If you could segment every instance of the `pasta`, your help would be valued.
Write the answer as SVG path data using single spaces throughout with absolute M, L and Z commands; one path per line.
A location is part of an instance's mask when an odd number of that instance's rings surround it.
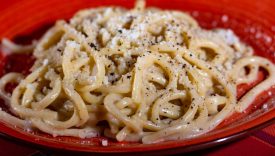
M 275 85 L 275 65 L 267 59 L 257 56 L 253 56 L 253 49 L 240 41 L 231 30 L 222 29 L 206 30 L 202 29 L 192 17 L 183 12 L 162 10 L 154 8 L 145 8 L 145 1 L 137 1 L 136 5 L 131 11 L 118 7 L 106 7 L 93 9 L 81 10 L 68 22 L 61 20 L 57 22 L 38 42 L 26 47 L 16 45 L 6 39 L 2 41 L 2 46 L 16 53 L 24 52 L 32 52 L 36 59 L 30 74 L 25 77 L 19 73 L 9 73 L 0 78 L 0 95 L 5 101 L 14 116 L 0 110 L 0 119 L 6 122 L 13 123 L 22 128 L 33 128 L 57 136 L 71 136 L 85 138 L 101 135 L 121 141 L 138 141 L 147 144 L 170 140 L 186 139 L 207 133 L 212 130 L 234 112 L 243 112 L 250 105 L 257 95 Z M 260 69 L 267 71 L 268 77 L 245 94 L 241 99 L 237 99 L 236 89 L 238 84 L 254 82 Z M 6 85 L 13 82 L 18 84 L 11 94 L 5 92 Z

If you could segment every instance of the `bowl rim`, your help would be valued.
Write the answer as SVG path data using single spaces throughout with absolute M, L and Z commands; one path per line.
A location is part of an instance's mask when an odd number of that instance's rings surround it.
M 70 148 L 62 147 L 58 146 L 44 145 L 33 142 L 31 142 L 25 139 L 19 138 L 7 133 L 1 131 L 0 134 L 0 138 L 1 138 L 7 141 L 10 141 L 18 145 L 34 148 L 41 150 L 41 152 L 47 151 L 47 153 L 55 152 L 65 154 L 69 154 L 67 153 L 73 154 L 71 152 L 75 153 L 84 154 L 93 154 L 97 155 L 106 154 L 119 154 L 123 155 L 128 154 L 134 154 L 132 155 L 139 154 L 145 155 L 156 154 L 160 154 L 161 151 L 161 155 L 170 154 L 187 153 L 214 147 L 220 145 L 224 145 L 224 144 L 232 142 L 238 139 L 242 139 L 250 135 L 254 132 L 261 129 L 271 125 L 275 123 L 275 118 L 269 120 L 257 125 L 230 135 L 221 138 L 217 138 L 211 141 L 208 141 L 186 146 L 180 146 L 173 148 L 169 148 L 157 150 L 141 151 L 105 151 L 101 150 L 97 151 L 87 150 L 74 150 Z
M 64 144 L 64 142 L 60 142 L 56 139 L 48 138 L 42 136 L 38 140 L 36 139 L 37 135 L 26 132 L 21 129 L 17 128 L 13 128 L 8 124 L 0 121 L 0 137 L 6 139 L 15 141 L 15 143 L 24 144 L 30 145 L 30 147 L 36 147 L 40 149 L 44 149 L 51 150 L 59 152 L 79 152 L 83 153 L 104 154 L 126 154 L 139 152 L 137 153 L 142 154 L 140 153 L 149 154 L 158 153 L 162 152 L 162 154 L 167 153 L 171 154 L 172 153 L 184 153 L 207 148 L 219 145 L 236 140 L 237 139 L 248 135 L 255 131 L 275 123 L 275 108 L 273 107 L 268 111 L 262 114 L 258 115 L 255 119 L 248 121 L 244 123 L 242 122 L 235 125 L 231 127 L 224 127 L 229 128 L 224 131 L 226 132 L 218 133 L 214 136 L 212 135 L 190 139 L 191 144 L 186 144 L 186 140 L 171 141 L 165 142 L 158 144 L 150 144 L 144 147 L 135 145 L 124 148 L 121 148 L 121 146 L 94 146 L 90 145 L 90 147 L 82 146 L 74 146 L 74 144 Z

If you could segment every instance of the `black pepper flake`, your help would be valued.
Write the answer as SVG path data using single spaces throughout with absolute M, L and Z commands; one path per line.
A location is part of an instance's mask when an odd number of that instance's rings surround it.
M 186 64 L 184 64 L 183 63 L 182 68 L 186 68 Z
M 128 74 L 127 79 L 130 79 L 132 77 L 129 75 Z
M 111 64 L 110 64 L 106 67 L 110 68 L 111 66 Z
M 112 76 L 115 74 L 113 72 L 109 74 Z
M 204 130 L 202 129 L 204 128 L 199 128 L 200 131 Z
M 59 52 L 63 51 L 61 49 L 57 49 L 58 53 Z
M 122 30 L 119 29 L 118 32 L 121 33 L 122 33 Z
M 95 44 L 93 43 L 88 44 L 91 46 L 89 47 L 96 49 L 94 50 L 98 50 Z

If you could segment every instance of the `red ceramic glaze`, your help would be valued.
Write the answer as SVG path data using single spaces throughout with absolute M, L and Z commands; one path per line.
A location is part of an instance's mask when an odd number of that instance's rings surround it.
M 275 110 L 274 104 L 269 106 L 265 109 L 261 109 L 263 104 L 271 98 L 266 91 L 261 94 L 258 97 L 244 113 L 235 113 L 221 124 L 214 130 L 202 136 L 188 140 L 172 141 L 148 145 L 137 143 L 118 142 L 109 139 L 109 145 L 105 147 L 101 145 L 101 141 L 108 138 L 99 137 L 88 139 L 82 139 L 71 137 L 53 137 L 47 134 L 40 132 L 27 132 L 21 129 L 14 127 L 12 123 L 8 124 L 0 122 L 0 132 L 6 136 L 10 136 L 29 143 L 35 145 L 53 149 L 87 152 L 100 153 L 119 153 L 124 154 L 136 152 L 148 154 L 168 154 L 191 151 L 212 146 L 229 141 L 246 134 L 252 130 L 274 122 Z M 208 29 L 217 27 L 230 28 L 245 42 L 252 46 L 255 50 L 256 54 L 267 58 L 275 63 L 275 16 L 273 12 L 275 5 L 275 1 L 269 0 L 263 0 L 259 1 L 255 0 L 210 0 L 212 1 L 204 0 L 147 0 L 148 6 L 158 7 L 164 9 L 173 9 L 186 11 L 199 21 L 200 26 Z M 16 42 L 27 44 L 33 39 L 38 38 L 58 19 L 69 19 L 77 10 L 85 8 L 114 5 L 129 8 L 133 7 L 134 0 L 69 0 L 23 0 L 19 1 L 13 0 L 10 1 L 0 0 L 0 39 L 4 37 L 11 39 Z M 33 62 L 33 57 L 26 55 L 16 55 L 6 56 L 0 52 L 0 76 L 7 72 L 14 71 L 18 71 L 27 74 L 29 68 Z M 265 72 L 260 72 L 258 80 L 250 84 L 243 84 L 238 86 L 238 96 L 241 97 L 245 92 L 265 78 Z M 271 86 L 270 91 L 275 94 L 275 86 Z M 0 101 L 0 107 L 4 109 L 3 101 Z

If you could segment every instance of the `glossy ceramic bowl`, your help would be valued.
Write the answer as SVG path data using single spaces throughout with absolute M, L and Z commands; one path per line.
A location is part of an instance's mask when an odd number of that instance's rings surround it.
M 275 111 L 275 87 L 271 86 L 270 90 L 262 93 L 244 113 L 238 114 L 234 114 L 211 132 L 193 139 L 176 141 L 172 141 L 155 144 L 147 144 L 119 142 L 112 140 L 108 140 L 108 147 L 102 146 L 101 141 L 108 139 L 102 137 L 87 139 L 82 139 L 70 137 L 53 137 L 47 134 L 40 132 L 28 132 L 13 126 L 12 123 L 4 123 L 0 121 L 0 131 L 3 136 L 15 138 L 22 142 L 27 142 L 33 145 L 46 148 L 78 152 L 134 154 L 169 154 L 192 151 L 231 141 L 256 129 L 274 123 Z M 167 9 L 173 9 L 186 11 L 199 21 L 201 26 L 208 29 L 217 27 L 230 28 L 245 42 L 254 47 L 256 54 L 268 58 L 275 63 L 275 14 L 273 13 L 275 6 L 275 2 L 270 0 L 229 0 L 195 0 L 147 0 L 147 5 Z M 133 7 L 134 0 L 69 0 L 32 0 L 10 1 L 0 0 L 0 39 L 6 37 L 23 44 L 28 43 L 33 39 L 37 38 L 58 19 L 68 19 L 79 9 L 102 6 L 114 5 L 129 8 Z M 0 75 L 12 71 L 26 72 L 33 62 L 33 58 L 29 55 L 17 55 L 5 56 L 0 52 Z M 240 96 L 247 90 L 257 83 L 242 85 L 238 86 L 238 95 Z M 263 79 L 265 75 L 259 73 L 259 81 Z M 3 101 L 0 101 L 1 108 L 4 109 Z

